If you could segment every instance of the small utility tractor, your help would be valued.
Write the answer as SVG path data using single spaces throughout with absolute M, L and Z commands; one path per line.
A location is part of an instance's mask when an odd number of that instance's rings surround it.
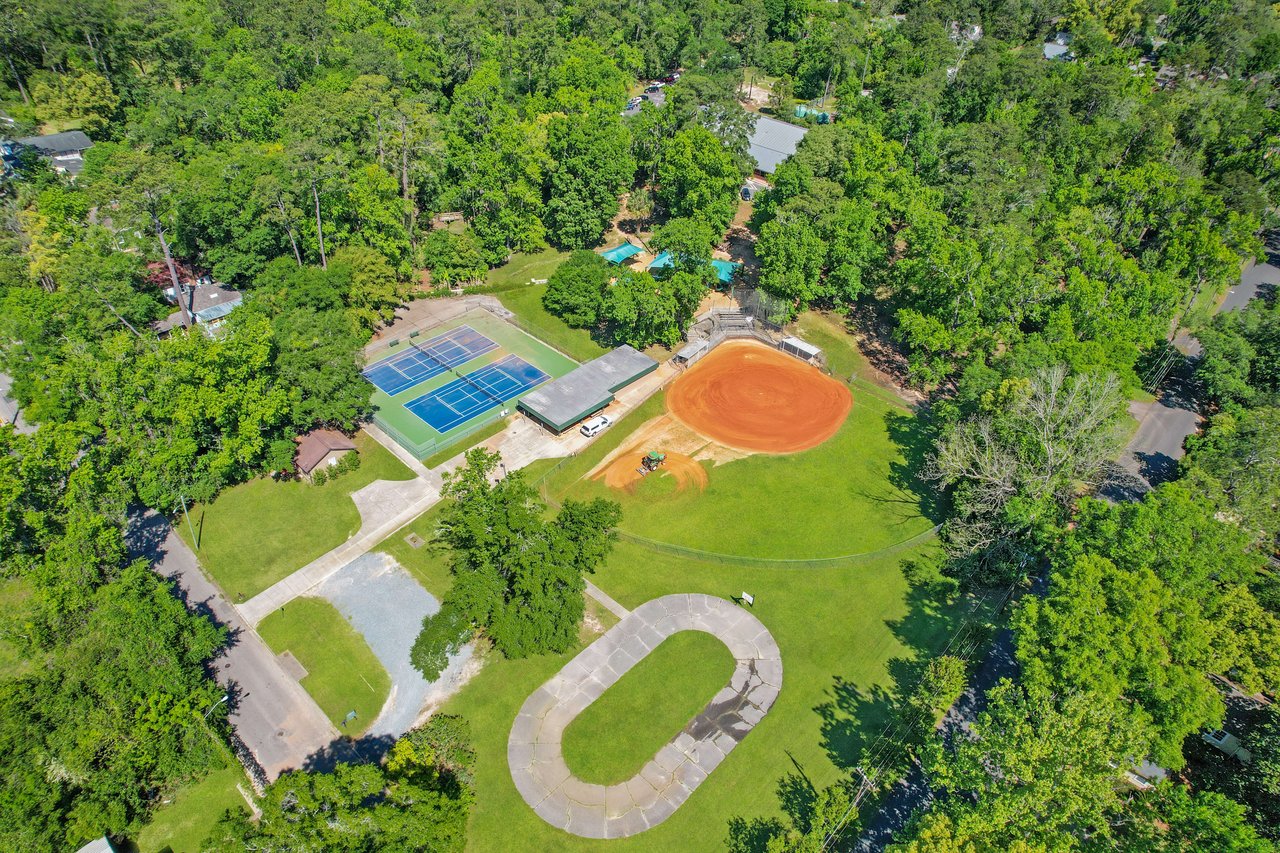
M 641 466 L 637 470 L 642 477 L 656 470 L 666 462 L 666 454 L 655 451 L 651 451 L 641 459 Z

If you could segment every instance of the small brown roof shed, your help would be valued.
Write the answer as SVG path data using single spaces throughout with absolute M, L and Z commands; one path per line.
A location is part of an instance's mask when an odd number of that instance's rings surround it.
M 317 429 L 297 438 L 298 447 L 294 462 L 301 473 L 309 475 L 316 466 L 331 452 L 337 451 L 354 450 L 356 445 L 342 433 L 329 429 Z

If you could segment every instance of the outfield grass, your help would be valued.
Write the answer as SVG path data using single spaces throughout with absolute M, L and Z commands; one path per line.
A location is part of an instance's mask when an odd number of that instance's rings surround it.
M 570 770 L 585 782 L 610 785 L 630 779 L 692 720 L 728 682 L 736 664 L 727 647 L 713 635 L 698 631 L 685 631 L 670 636 L 577 717 L 563 733 L 563 755 Z
M 568 256 L 569 252 L 563 252 L 548 248 L 536 253 L 529 254 L 517 253 L 503 266 L 489 270 L 487 277 L 488 286 L 496 290 L 527 285 L 534 279 L 547 279 Z
M 635 428 L 665 411 L 665 394 L 656 395 L 604 434 L 594 445 L 550 474 L 544 482 L 553 499 L 606 497 L 622 503 L 624 530 L 659 541 L 717 553 L 781 559 L 825 558 L 867 553 L 899 543 L 930 528 L 934 522 L 924 514 L 934 512 L 914 474 L 925 445 L 917 421 L 892 404 L 854 388 L 854 405 L 846 422 L 831 440 L 807 452 L 779 456 L 761 455 L 710 466 L 707 490 L 676 491 L 674 478 L 661 476 L 643 478 L 630 493 L 609 488 L 600 481 L 585 477 L 613 447 L 625 446 Z
M 608 843 L 609 850 L 651 850 L 720 849 L 732 816 L 771 816 L 778 813 L 777 784 L 784 774 L 799 770 L 817 787 L 834 781 L 885 726 L 896 687 L 893 676 L 906 661 L 939 653 L 969 602 L 941 603 L 919 597 L 908 588 L 899 561 L 931 557 L 935 546 L 926 545 L 900 556 L 845 569 L 752 569 L 713 564 L 659 554 L 621 541 L 594 582 L 629 609 L 665 593 L 700 592 L 728 597 L 747 590 L 757 598 L 754 611 L 779 643 L 784 666 L 783 690 L 769 714 L 668 822 L 632 838 Z M 507 740 L 515 715 L 529 694 L 570 660 L 577 650 L 511 662 L 495 654 L 481 671 L 444 709 L 469 718 L 477 747 L 477 800 L 467 844 L 474 851 L 538 850 L 549 851 L 600 850 L 600 843 L 569 835 L 544 823 L 524 802 L 512 783 L 506 757 Z M 639 722 L 632 716 L 597 721 L 601 729 L 629 739 Z M 657 695 L 658 702 L 685 701 L 682 696 Z
M 201 845 L 213 826 L 228 809 L 249 812 L 245 800 L 236 787 L 238 782 L 248 788 L 248 783 L 243 770 L 232 758 L 225 766 L 181 788 L 173 795 L 172 802 L 160 807 L 136 838 L 139 853 L 157 853 L 166 849 L 176 853 L 196 853 L 202 849 Z
M 354 439 L 362 460 L 359 468 L 317 487 L 302 481 L 275 481 L 265 477 L 225 490 L 212 504 L 190 507 L 190 517 L 199 538 L 198 560 L 233 601 L 244 601 L 339 545 L 358 531 L 361 519 L 350 494 L 377 480 L 407 480 L 415 476 L 396 457 L 363 432 Z M 193 545 L 189 528 L 182 518 L 175 525 L 188 545 Z
M 300 682 L 328 717 L 343 733 L 355 736 L 363 733 L 376 718 L 389 694 L 390 678 L 363 638 L 331 603 L 319 598 L 304 597 L 296 599 L 264 619 L 258 626 L 258 632 L 277 655 L 289 650 L 309 673 Z M 341 723 L 350 710 L 357 711 L 358 717 L 344 727 Z
M 571 328 L 563 320 L 543 308 L 542 298 L 548 288 L 545 284 L 525 286 L 497 293 L 502 304 L 516 316 L 520 325 L 531 333 L 580 362 L 587 361 L 605 353 L 609 349 L 594 341 L 588 330 Z

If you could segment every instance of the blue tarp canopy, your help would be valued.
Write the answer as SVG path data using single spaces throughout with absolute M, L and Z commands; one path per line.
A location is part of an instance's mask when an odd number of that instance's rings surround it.
M 742 265 L 740 263 L 717 259 L 713 259 L 711 263 L 720 281 L 724 283 L 731 283 L 736 269 Z M 657 270 L 673 266 L 674 260 L 669 252 L 663 251 L 650 265 L 648 270 Z
M 736 269 L 740 267 L 741 263 L 716 259 L 711 262 L 716 269 L 719 280 L 723 283 L 731 283 Z
M 642 253 L 642 249 L 628 241 L 602 252 L 601 255 L 608 261 L 615 264 L 620 264 L 637 254 Z

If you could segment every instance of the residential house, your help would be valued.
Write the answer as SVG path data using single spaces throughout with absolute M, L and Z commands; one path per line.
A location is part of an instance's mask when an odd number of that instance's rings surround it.
M 83 167 L 83 152 L 93 147 L 93 143 L 83 131 L 75 130 L 41 136 L 18 138 L 18 145 L 30 148 L 49 161 L 56 171 L 75 177 L 80 173 Z
M 1069 47 L 1072 39 L 1071 34 L 1059 31 L 1054 37 L 1043 44 L 1043 55 L 1046 60 L 1074 61 L 1075 56 Z
M 193 324 L 201 327 L 203 331 L 211 336 L 222 326 L 226 317 L 244 300 L 241 292 L 225 287 L 206 276 L 182 286 L 182 293 Z M 178 310 L 153 325 L 153 330 L 164 336 L 182 324 L 182 311 Z M 165 298 L 172 304 L 178 304 L 172 288 L 164 289 Z

